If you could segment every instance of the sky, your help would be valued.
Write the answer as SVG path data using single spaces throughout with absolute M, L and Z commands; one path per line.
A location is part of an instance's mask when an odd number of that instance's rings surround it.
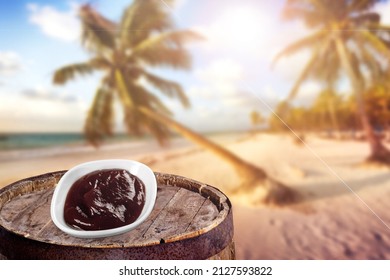
M 256 110 L 266 116 L 271 113 L 270 109 L 286 97 L 300 71 L 309 57 L 309 52 L 303 52 L 288 58 L 281 59 L 275 66 L 271 68 L 272 61 L 276 54 L 290 43 L 310 33 L 300 22 L 287 22 L 280 19 L 284 0 L 176 0 L 175 6 L 169 8 L 179 29 L 192 29 L 202 34 L 206 40 L 189 44 L 188 48 L 193 57 L 193 65 L 191 71 L 177 71 L 162 69 L 154 70 L 162 76 L 178 82 L 182 85 L 192 104 L 191 109 L 185 109 L 175 100 L 163 99 L 175 114 L 176 119 L 193 129 L 200 132 L 248 129 L 251 125 L 249 115 L 252 110 Z M 22 0 L 12 1 L 0 0 L 0 132 L 82 132 L 85 118 L 99 81 L 100 73 L 72 80 L 64 86 L 52 85 L 53 72 L 61 66 L 89 59 L 89 54 L 82 47 L 80 41 L 80 25 L 77 15 L 78 8 L 85 1 Z M 103 15 L 118 22 L 125 7 L 130 4 L 132 0 L 93 0 L 88 2 Z M 310 102 L 322 88 L 318 83 L 310 82 L 305 83 L 299 93 L 299 99 L 303 102 Z M 376 9 L 381 13 L 385 23 L 390 23 L 390 3 L 382 3 Z M 117 120 L 117 129 L 122 130 L 122 116 L 118 105 Z M 165 1 L 161 0 L 161 5 L 167 6 Z

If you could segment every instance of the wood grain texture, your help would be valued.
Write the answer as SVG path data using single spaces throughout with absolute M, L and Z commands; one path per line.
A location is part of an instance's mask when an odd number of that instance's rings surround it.
M 102 259 L 106 258 L 113 259 L 131 258 L 138 259 L 192 259 L 207 258 L 217 255 L 221 252 L 229 252 L 233 238 L 233 226 L 230 202 L 222 192 L 210 186 L 182 177 L 168 174 L 156 173 L 158 184 L 158 192 L 155 206 L 151 214 L 145 222 L 135 229 L 120 235 L 96 239 L 85 239 L 73 237 L 59 230 L 53 223 L 50 216 L 50 208 L 51 198 L 56 184 L 64 173 L 63 171 L 38 176 L 17 182 L 0 190 L 0 239 L 7 242 L 0 242 L 0 252 L 9 258 L 49 258 L 70 259 L 85 258 Z M 24 250 L 24 254 L 18 254 L 18 250 Z M 229 253 L 230 258 L 234 258 L 234 254 Z

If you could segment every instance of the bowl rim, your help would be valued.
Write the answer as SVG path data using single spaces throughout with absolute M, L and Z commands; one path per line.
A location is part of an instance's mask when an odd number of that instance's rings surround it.
M 121 234 L 134 229 L 135 228 L 145 221 L 152 211 L 154 207 L 157 194 L 157 181 L 154 172 L 146 165 L 138 161 L 122 159 L 105 159 L 86 162 L 77 165 L 66 171 L 55 187 L 50 207 L 50 213 L 53 223 L 62 231 L 75 237 L 84 238 L 101 238 Z M 81 230 L 75 229 L 66 224 L 63 217 L 64 205 L 67 193 L 74 182 L 86 174 L 95 171 L 106 169 L 124 169 L 136 176 L 144 182 L 146 195 L 145 196 L 145 205 L 139 217 L 133 223 L 123 226 L 115 228 L 102 230 Z M 142 175 L 138 173 L 142 171 Z

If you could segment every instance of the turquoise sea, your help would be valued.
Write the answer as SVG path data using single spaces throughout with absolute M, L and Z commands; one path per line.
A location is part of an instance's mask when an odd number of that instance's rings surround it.
M 42 148 L 55 147 L 67 145 L 78 144 L 86 144 L 87 142 L 83 133 L 11 133 L 7 134 L 3 133 L 0 133 L 0 151 L 19 150 Z M 129 136 L 125 134 L 118 134 L 107 140 L 108 143 L 112 142 L 116 142 L 134 140 L 134 137 Z
M 0 135 L 0 161 L 17 160 L 24 158 L 29 158 L 47 156 L 52 156 L 70 153 L 93 151 L 96 149 L 91 145 L 89 144 L 82 133 L 12 133 L 4 134 L 4 133 Z M 135 143 L 134 138 L 124 134 L 119 134 L 108 139 L 103 143 L 119 145 Z
M 0 134 L 0 151 L 11 150 L 16 150 L 36 148 L 50 147 L 62 145 L 67 144 L 77 143 L 81 143 L 85 142 L 84 134 L 79 133 L 14 133 L 10 134 Z
M 61 155 L 71 153 L 95 152 L 96 148 L 89 144 L 82 133 L 0 133 L 0 161 L 19 160 L 25 158 L 30 158 Z M 161 148 L 153 137 L 149 136 L 139 137 L 130 136 L 127 134 L 121 133 L 113 136 L 105 140 L 103 144 L 99 149 L 109 150 L 110 149 L 123 148 L 136 154 L 144 152 L 158 151 Z M 233 140 L 238 138 L 237 132 L 230 133 L 213 132 L 205 135 L 218 143 L 219 138 L 226 140 L 231 138 Z M 174 148 L 185 146 L 191 143 L 181 137 L 176 137 L 174 134 L 169 147 Z

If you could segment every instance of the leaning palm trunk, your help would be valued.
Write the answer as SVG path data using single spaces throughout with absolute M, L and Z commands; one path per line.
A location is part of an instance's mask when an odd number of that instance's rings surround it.
M 211 141 L 199 134 L 191 130 L 172 119 L 162 114 L 156 113 L 156 112 L 145 107 L 141 107 L 137 109 L 142 113 L 168 127 L 172 128 L 184 137 L 202 147 L 212 152 L 231 165 L 240 177 L 242 184 L 236 188 L 232 190 L 232 195 L 237 194 L 241 195 L 245 194 L 249 194 L 251 199 L 255 199 L 258 204 L 262 203 L 282 205 L 286 203 L 296 202 L 299 198 L 299 196 L 296 192 L 280 183 L 270 178 L 263 169 L 243 160 L 223 147 Z
M 218 156 L 229 163 L 237 172 L 239 176 L 245 180 L 245 178 L 249 178 L 264 179 L 267 177 L 265 172 L 261 169 L 243 160 L 234 154 L 223 147 L 211 141 L 199 134 L 191 130 L 170 118 L 155 112 L 144 107 L 139 109 L 142 113 L 152 118 L 177 131 L 181 135 L 186 138 L 204 148 L 211 151 Z
M 352 87 L 356 97 L 358 112 L 362 126 L 371 149 L 371 153 L 368 159 L 370 161 L 377 162 L 390 163 L 390 151 L 386 149 L 377 135 L 375 135 L 374 131 L 368 117 L 363 97 L 362 90 L 363 86 L 359 80 L 354 69 L 350 62 L 346 48 L 343 42 L 339 38 L 336 42 L 337 46 L 337 50 L 342 61 L 343 66 L 347 73 L 351 82 Z

